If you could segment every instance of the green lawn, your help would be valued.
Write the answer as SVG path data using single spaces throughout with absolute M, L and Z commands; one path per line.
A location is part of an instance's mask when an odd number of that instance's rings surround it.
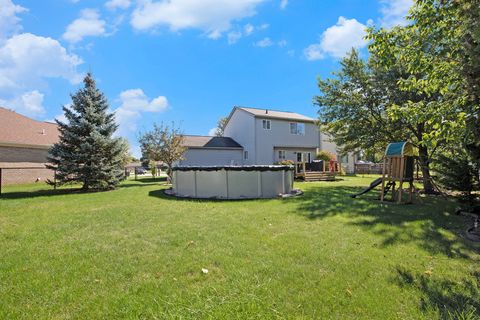
M 365 319 L 480 318 L 480 246 L 464 240 L 463 233 L 467 226 L 465 218 L 452 215 L 455 202 L 436 197 L 417 199 L 414 205 L 380 204 L 372 192 L 357 200 L 346 196 L 371 182 L 372 177 L 347 177 L 343 182 L 297 183 L 306 193 L 301 197 L 281 200 L 215 201 L 178 200 L 163 195 L 164 185 L 147 180 L 125 182 L 117 191 L 83 194 L 61 190 L 53 191 L 44 186 L 20 186 L 4 187 L 5 193 L 0 201 L 0 319 L 123 319 L 265 319 L 272 318 Z

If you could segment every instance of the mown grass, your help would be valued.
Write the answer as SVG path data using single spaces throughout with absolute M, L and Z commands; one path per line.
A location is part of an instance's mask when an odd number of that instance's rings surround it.
M 371 181 L 372 177 L 347 177 L 344 181 L 296 184 L 306 192 L 302 197 L 281 200 L 213 201 L 180 200 L 163 195 L 164 184 L 148 179 L 124 182 L 118 190 L 99 193 L 78 193 L 67 190 L 54 191 L 45 186 L 4 186 L 5 193 L 0 200 L 0 319 L 162 319 L 169 318 L 192 319 L 267 319 L 272 318 L 367 319 L 480 318 L 480 246 L 462 238 L 467 225 L 465 218 L 453 215 L 454 202 L 440 197 L 417 198 L 413 205 L 380 204 L 372 192 L 358 199 L 351 199 L 348 194 L 359 190 Z M 209 269 L 206 275 L 201 268 Z

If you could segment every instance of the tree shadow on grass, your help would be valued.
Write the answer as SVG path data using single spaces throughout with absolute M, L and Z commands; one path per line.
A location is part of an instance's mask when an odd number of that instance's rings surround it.
M 28 191 L 3 191 L 0 196 L 0 200 L 5 200 L 24 199 L 40 197 L 47 197 L 82 193 L 80 188 L 65 189 L 56 189 L 58 190 L 53 189 L 44 189 Z
M 397 267 L 396 274 L 394 282 L 402 288 L 412 288 L 421 292 L 422 296 L 420 302 L 420 306 L 423 311 L 435 310 L 441 319 L 480 319 L 480 271 L 473 271 L 470 275 L 466 275 L 459 281 L 454 281 L 447 279 L 439 279 L 434 275 L 414 273 L 402 267 Z
M 110 192 L 116 190 L 89 190 L 87 191 L 83 190 L 79 187 L 65 187 L 54 189 L 46 185 L 38 186 L 39 189 L 33 189 L 25 191 L 9 191 L 8 187 L 3 190 L 0 196 L 0 200 L 24 199 L 40 197 L 48 197 L 64 195 L 85 194 L 103 192 Z M 142 180 L 123 182 L 117 186 L 117 189 L 121 189 L 135 187 L 143 187 L 155 185 L 162 185 L 166 183 L 166 178 L 147 178 Z
M 132 182 L 147 183 L 154 183 L 165 182 L 167 181 L 167 177 L 155 177 L 157 178 L 149 177 L 140 177 L 135 180 L 136 179 L 130 178 L 128 180 L 129 182 L 134 181 Z
M 165 189 L 160 189 L 158 190 L 154 190 L 149 192 L 149 196 L 159 198 L 159 199 L 179 201 L 190 202 L 199 202 L 226 203 L 233 202 L 256 201 L 267 201 L 272 199 L 247 199 L 249 198 L 241 199 L 229 199 L 207 198 L 199 198 L 183 197 L 179 197 L 172 195 L 168 195 L 164 193 Z
M 464 218 L 454 215 L 455 201 L 451 199 L 446 199 L 435 197 L 416 198 L 413 204 L 408 205 L 389 203 L 381 203 L 378 199 L 379 191 L 377 189 L 356 199 L 349 197 L 354 193 L 359 192 L 363 188 L 334 185 L 330 186 L 306 186 L 303 197 L 291 199 L 296 205 L 294 212 L 309 219 L 323 219 L 339 215 L 350 218 L 348 224 L 366 229 L 377 235 L 382 239 L 381 246 L 388 246 L 403 243 L 415 243 L 422 248 L 431 253 L 441 253 L 451 257 L 469 257 L 471 253 L 480 253 L 480 247 L 463 238 L 468 223 Z

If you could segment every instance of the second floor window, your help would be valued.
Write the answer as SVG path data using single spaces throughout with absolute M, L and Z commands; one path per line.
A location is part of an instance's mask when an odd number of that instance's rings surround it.
M 272 129 L 271 128 L 271 124 L 270 120 L 268 120 L 264 119 L 263 121 L 262 119 L 262 125 L 263 129 L 268 130 Z
M 305 135 L 305 124 L 303 123 L 290 123 L 290 132 L 291 134 L 300 135 Z

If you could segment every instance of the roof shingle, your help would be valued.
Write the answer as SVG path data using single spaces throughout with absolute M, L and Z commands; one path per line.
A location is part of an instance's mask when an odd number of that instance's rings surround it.
M 0 107 L 0 144 L 12 144 L 49 147 L 58 141 L 59 137 L 59 133 L 57 125 L 55 123 L 43 122 L 34 120 L 10 110 Z
M 237 107 L 237 108 L 245 111 L 252 114 L 257 117 L 268 118 L 291 120 L 310 122 L 314 122 L 317 120 L 294 112 L 280 111 L 266 109 L 262 109 L 243 107 Z
M 190 147 L 203 148 L 242 148 L 242 146 L 236 142 L 236 141 L 229 137 L 196 136 L 192 135 L 184 135 L 184 146 Z

